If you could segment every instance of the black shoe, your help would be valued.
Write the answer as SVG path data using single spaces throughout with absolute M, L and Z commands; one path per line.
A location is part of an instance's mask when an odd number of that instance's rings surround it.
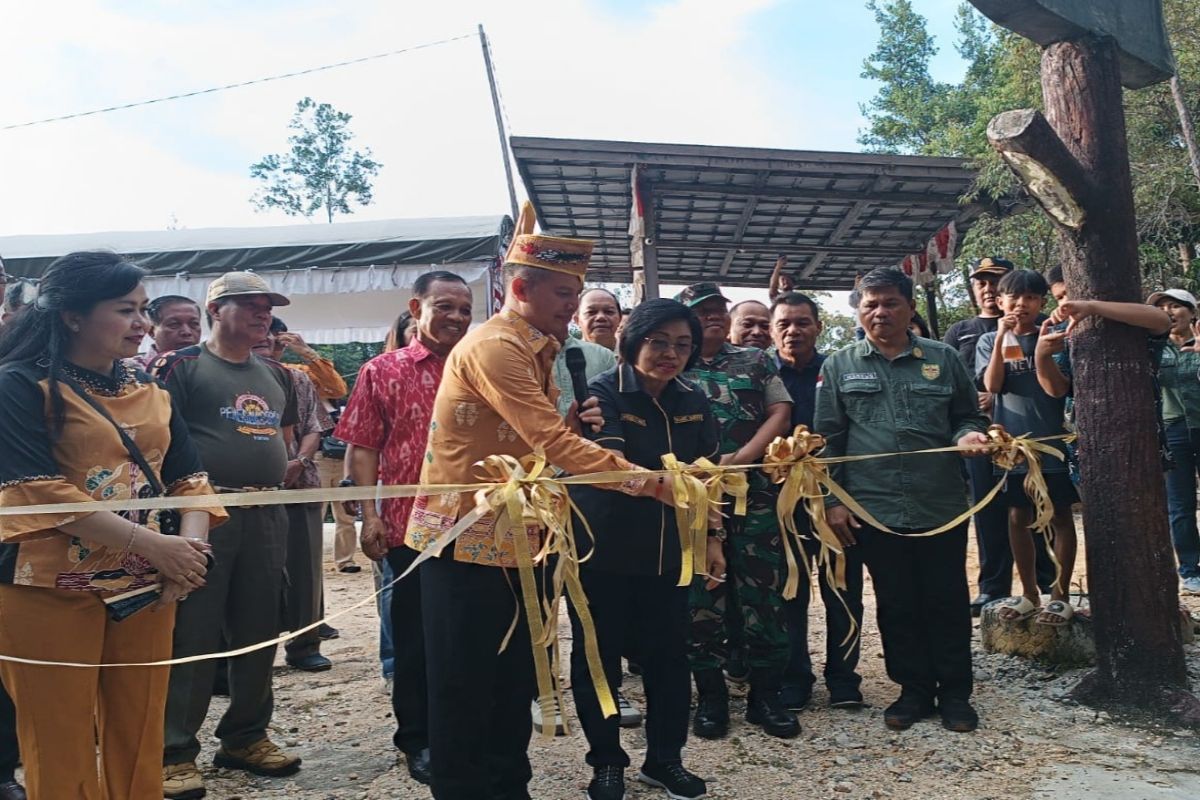
M 845 688 L 830 689 L 830 708 L 850 710 L 863 708 L 865 705 L 861 692 L 857 689 Z
M 406 762 L 407 770 L 411 778 L 415 781 L 426 786 L 431 785 L 432 778 L 430 764 L 430 751 L 427 747 L 414 753 L 406 754 Z
M 729 721 L 729 696 L 724 677 L 720 671 L 713 669 L 695 673 L 695 680 L 698 692 L 697 707 L 693 723 L 693 733 L 700 738 L 709 739 L 720 739 L 728 733 Z
M 293 658 L 289 657 L 285 658 L 286 664 L 291 667 L 302 671 L 311 672 L 323 672 L 331 669 L 333 665 L 332 661 L 319 653 L 315 653 L 298 658 Z
M 706 795 L 707 789 L 705 781 L 684 768 L 679 761 L 662 764 L 643 764 L 637 780 L 648 785 L 665 789 L 672 800 L 698 800 Z
M 952 698 L 943 698 L 938 701 L 938 708 L 942 721 L 943 727 L 954 732 L 970 732 L 977 729 L 979 720 L 976 712 L 967 700 Z
M 812 692 L 811 688 L 791 685 L 785 685 L 780 691 L 779 696 L 783 707 L 790 711 L 797 712 L 801 711 L 808 705 L 811 700 Z
M 931 715 L 934 710 L 932 701 L 902 691 L 901 696 L 885 710 L 884 719 L 886 725 L 895 730 L 906 730 L 917 722 Z
M 348 563 L 338 567 L 338 571 L 342 573 L 351 574 L 362 572 L 362 567 L 354 563 Z
M 11 779 L 0 783 L 0 800 L 27 800 L 27 795 L 23 786 L 14 779 Z
M 325 623 L 319 625 L 317 630 L 319 638 L 324 641 L 336 639 L 340 637 L 340 631 Z
M 750 668 L 746 659 L 746 652 L 745 648 L 734 648 L 731 651 L 724 667 L 724 673 L 727 679 L 732 682 L 739 685 L 746 683 L 750 675 Z
M 625 796 L 624 768 L 614 765 L 603 765 L 595 768 L 593 778 L 588 785 L 587 794 L 588 800 L 624 800 Z
M 746 720 L 760 726 L 766 734 L 782 738 L 795 738 L 801 731 L 801 726 L 795 714 L 784 706 L 780 699 L 780 693 L 776 690 L 753 686 L 747 700 Z
M 988 603 L 998 598 L 989 594 L 981 593 L 970 601 L 970 608 L 972 617 L 980 617 L 984 606 Z

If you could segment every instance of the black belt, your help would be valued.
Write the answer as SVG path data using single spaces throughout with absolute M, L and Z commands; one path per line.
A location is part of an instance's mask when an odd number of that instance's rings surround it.
M 213 485 L 212 487 L 216 493 L 231 493 L 229 494 L 252 492 L 262 492 L 277 491 L 283 488 L 279 485 L 263 486 L 247 486 L 238 488 Z

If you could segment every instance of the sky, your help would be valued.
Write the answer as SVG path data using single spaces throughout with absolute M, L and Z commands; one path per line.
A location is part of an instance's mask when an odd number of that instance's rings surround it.
M 349 67 L 128 110 L 0 132 L 0 235 L 289 224 L 296 219 L 254 210 L 249 164 L 286 148 L 287 124 L 297 101 L 306 95 L 352 114 L 356 142 L 383 164 L 371 206 L 357 210 L 351 220 L 508 213 L 508 202 L 497 134 L 475 26 L 482 22 L 491 40 L 509 133 L 520 135 L 853 151 L 862 120 L 859 107 L 876 89 L 859 75 L 878 33 L 863 0 L 528 0 L 514 4 L 492 0 L 341 0 L 337 3 L 302 0 L 68 0 L 42 3 L 3 3 L 0 21 L 0 126 L 249 80 L 459 36 L 468 38 Z M 953 49 L 955 0 L 913 0 L 942 47 L 933 67 L 936 79 L 957 80 L 964 66 Z

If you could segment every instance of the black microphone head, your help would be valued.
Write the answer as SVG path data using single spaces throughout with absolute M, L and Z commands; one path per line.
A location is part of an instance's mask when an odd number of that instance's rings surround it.
M 565 353 L 565 361 L 568 371 L 573 373 L 586 370 L 586 358 L 581 348 L 568 348 Z

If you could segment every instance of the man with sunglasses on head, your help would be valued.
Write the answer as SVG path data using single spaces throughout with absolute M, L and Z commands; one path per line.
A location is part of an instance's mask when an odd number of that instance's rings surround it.
M 777 494 L 768 478 L 759 469 L 746 473 L 750 486 L 746 517 L 728 517 L 726 559 L 744 619 L 744 636 L 751 675 L 746 718 L 769 734 L 790 739 L 801 731 L 796 716 L 782 705 L 780 691 L 789 653 L 782 594 L 785 564 L 782 538 L 775 511 Z M 703 331 L 699 358 L 684 378 L 700 386 L 710 400 L 719 429 L 721 465 L 759 464 L 769 443 L 789 430 L 792 400 L 772 358 L 760 348 L 734 346 L 726 341 L 732 325 L 727 300 L 716 283 L 702 282 L 686 287 L 675 299 L 690 307 L 699 319 Z M 727 585 L 710 591 L 700 579 L 693 586 L 690 661 L 699 696 L 692 732 L 701 738 L 714 739 L 726 736 L 729 725 L 728 692 L 722 668 L 729 656 L 726 638 Z

